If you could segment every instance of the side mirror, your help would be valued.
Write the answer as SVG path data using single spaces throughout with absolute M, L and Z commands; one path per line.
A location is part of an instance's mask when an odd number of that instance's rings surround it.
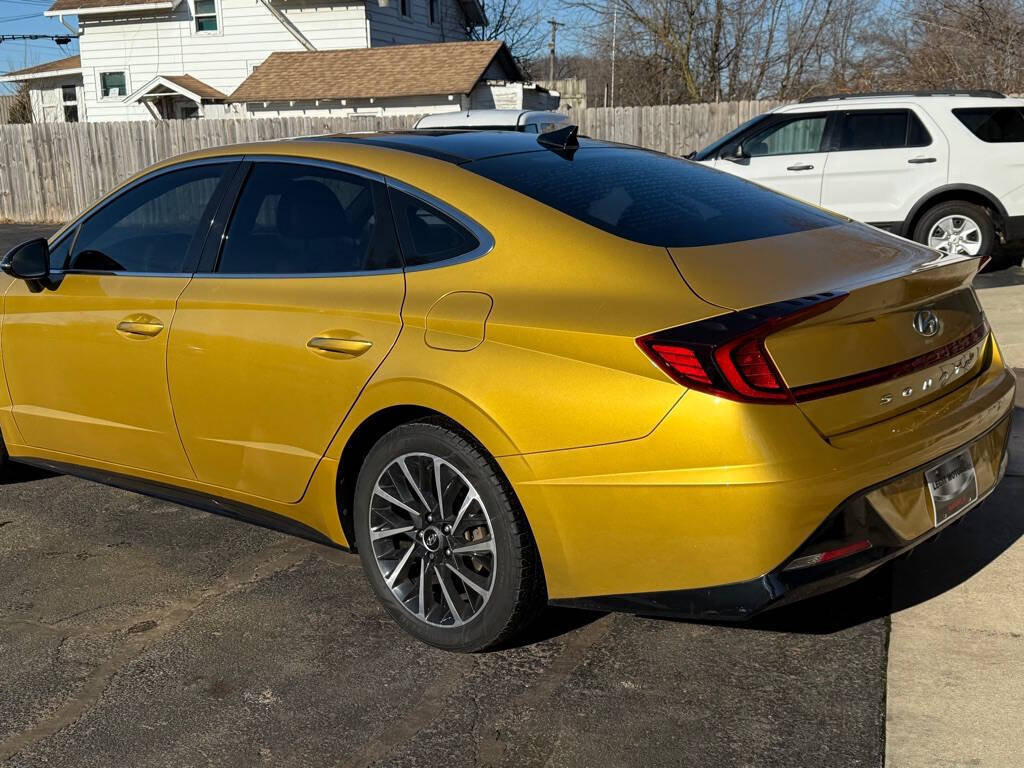
M 724 159 L 740 164 L 747 164 L 750 160 L 750 155 L 745 151 L 742 143 L 736 145 L 732 152 L 725 156 Z
M 21 244 L 10 250 L 0 262 L 0 269 L 10 276 L 28 281 L 34 281 L 45 280 L 49 275 L 49 250 L 48 241 L 44 238 L 38 238 Z

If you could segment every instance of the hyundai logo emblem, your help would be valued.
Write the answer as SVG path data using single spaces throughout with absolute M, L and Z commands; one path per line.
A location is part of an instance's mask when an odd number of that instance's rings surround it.
M 921 310 L 916 313 L 913 322 L 913 326 L 916 331 L 923 336 L 928 337 L 935 336 L 939 331 L 941 327 L 940 321 L 933 311 L 929 310 Z

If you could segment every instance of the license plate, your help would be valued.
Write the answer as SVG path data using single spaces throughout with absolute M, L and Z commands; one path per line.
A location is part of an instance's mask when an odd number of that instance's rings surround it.
M 958 514 L 978 498 L 977 480 L 972 458 L 968 449 L 924 473 L 931 497 L 935 527 Z

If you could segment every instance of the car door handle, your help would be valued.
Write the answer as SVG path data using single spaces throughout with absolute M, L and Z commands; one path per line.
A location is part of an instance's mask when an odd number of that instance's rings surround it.
M 150 317 L 136 317 L 123 320 L 117 324 L 116 328 L 120 332 L 134 336 L 152 337 L 157 335 L 163 330 L 164 326 L 158 319 Z
M 307 347 L 313 350 L 355 357 L 364 353 L 372 347 L 372 342 L 361 339 L 344 338 L 322 337 L 318 336 L 309 340 Z
M 917 158 L 910 158 L 907 162 L 911 164 L 924 164 L 933 163 L 937 162 L 937 158 L 933 157 L 919 157 Z
M 797 164 L 786 167 L 788 171 L 798 171 L 813 170 L 815 165 L 810 164 Z

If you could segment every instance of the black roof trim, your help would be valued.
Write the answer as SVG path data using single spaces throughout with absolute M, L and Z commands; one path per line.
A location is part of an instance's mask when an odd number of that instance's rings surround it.
M 809 103 L 864 98 L 892 96 L 925 97 L 942 96 L 963 96 L 981 98 L 996 98 L 1001 99 L 1006 98 L 1005 94 L 992 90 L 958 90 L 952 89 L 944 91 L 890 91 L 864 92 L 845 94 L 837 94 L 809 97 L 802 99 L 799 103 Z
M 439 129 L 430 130 L 386 131 L 361 134 L 340 134 L 311 137 L 302 140 L 359 143 L 413 153 L 460 165 L 487 158 L 504 155 L 540 152 L 546 151 L 545 146 L 539 142 L 536 134 L 504 130 Z M 585 139 L 581 139 L 580 146 L 624 146 L 607 142 Z

